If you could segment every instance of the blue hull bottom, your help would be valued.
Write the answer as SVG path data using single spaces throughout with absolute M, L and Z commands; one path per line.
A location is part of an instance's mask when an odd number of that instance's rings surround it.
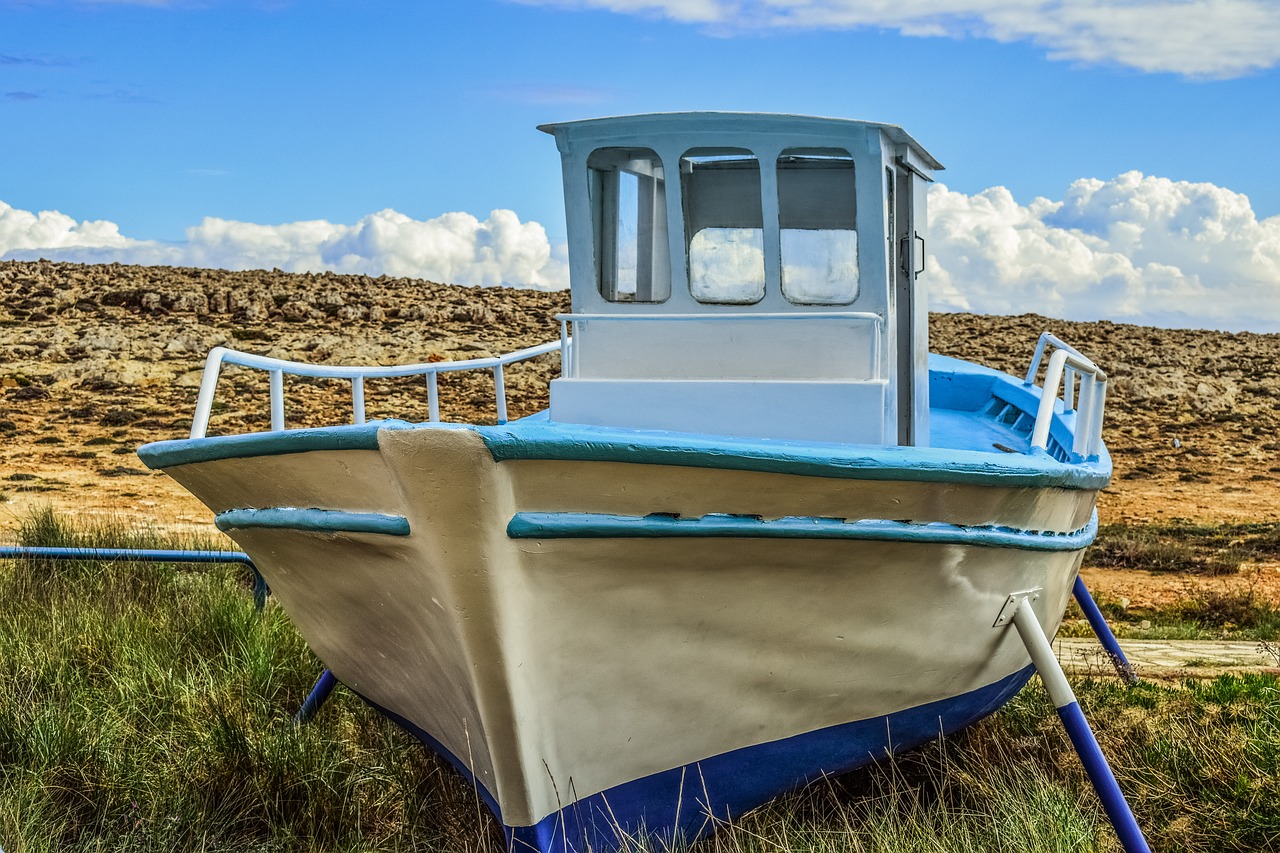
M 891 752 L 906 750 L 968 726 L 999 709 L 1023 687 L 1035 670 L 1033 665 L 970 693 L 882 716 L 839 725 L 769 743 L 739 749 L 636 780 L 572 802 L 532 826 L 506 826 L 494 798 L 470 776 L 464 765 L 432 736 L 395 713 L 371 704 L 455 765 L 474 783 L 483 799 L 502 825 L 511 849 L 550 853 L 606 853 L 630 846 L 643 836 L 668 845 L 677 837 L 690 842 L 711 833 L 717 826 L 808 782 L 861 767 Z M 574 800 L 570 779 L 563 782 L 562 793 L 566 801 Z

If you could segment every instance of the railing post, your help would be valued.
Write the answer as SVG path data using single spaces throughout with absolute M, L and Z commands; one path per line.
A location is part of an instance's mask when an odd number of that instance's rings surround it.
M 1038 339 L 1024 383 L 1029 386 L 1034 384 L 1035 376 L 1047 345 L 1050 336 L 1048 332 L 1044 332 Z
M 494 366 L 494 376 L 497 414 L 497 422 L 500 424 L 508 423 L 503 364 L 500 362 Z
M 352 378 L 353 422 L 358 425 L 365 423 L 364 376 L 357 375 Z
M 191 431 L 191 438 L 201 438 L 205 437 L 211 413 L 214 396 L 220 372 L 222 357 L 227 350 L 222 347 L 215 347 L 207 356 L 204 369 Z
M 427 374 L 428 405 L 429 403 L 429 422 L 436 423 L 440 421 L 439 410 L 438 387 L 438 371 L 432 371 Z
M 1058 388 L 1061 381 L 1068 353 L 1062 349 L 1057 349 L 1049 359 L 1031 441 L 1031 447 L 1043 450 L 1047 448 L 1050 426 Z
M 1088 426 L 1089 444 L 1086 454 L 1086 458 L 1098 455 L 1100 451 L 1102 428 L 1107 385 L 1107 380 L 1104 378 L 1100 380 L 1096 380 L 1093 405 Z
M 880 318 L 877 316 L 873 322 L 873 332 L 871 336 L 871 350 L 870 357 L 872 378 L 878 380 L 881 378 L 881 348 L 880 344 L 882 336 L 882 331 L 883 325 Z
M 567 319 L 561 318 L 559 323 L 560 327 L 560 369 L 562 377 L 568 377 L 567 369 L 568 365 L 567 361 L 568 355 L 568 340 Z
M 572 376 L 576 377 L 580 375 L 580 365 L 579 348 L 580 338 L 584 336 L 588 321 L 582 320 L 575 320 L 574 325 L 573 332 L 571 336 L 570 355 L 571 372 Z
M 283 369 L 272 369 L 270 373 L 271 431 L 283 431 L 285 428 L 283 386 Z
M 1087 455 L 1087 446 L 1088 440 L 1087 433 L 1095 401 L 1096 381 L 1092 375 L 1082 376 L 1072 448 L 1072 452 L 1083 458 Z

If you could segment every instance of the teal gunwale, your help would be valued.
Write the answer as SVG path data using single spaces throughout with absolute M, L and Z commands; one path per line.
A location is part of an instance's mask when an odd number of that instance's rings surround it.
M 398 536 L 409 536 L 410 526 L 405 516 L 308 508 L 275 507 L 234 509 L 221 512 L 215 516 L 215 524 L 222 531 L 251 528 L 283 529 L 324 533 L 365 533 Z
M 833 539 L 978 546 L 1036 551 L 1067 552 L 1083 549 L 1093 542 L 1099 526 L 1096 510 L 1087 525 L 1077 530 L 1061 533 L 1032 531 L 1000 526 L 962 526 L 939 522 L 915 523 L 881 519 L 851 520 L 815 517 L 788 517 L 766 520 L 756 516 L 717 514 L 688 518 L 659 514 L 632 516 L 591 513 L 550 512 L 521 512 L 514 515 L 507 526 L 507 535 L 514 539 L 712 538 Z
M 1099 460 L 1072 464 L 1062 463 L 1040 454 L 1002 454 L 938 448 L 906 448 L 764 440 L 553 423 L 538 415 L 501 426 L 411 423 L 391 420 L 352 426 L 157 442 L 139 448 L 139 456 L 148 467 L 158 469 L 228 459 L 336 450 L 378 450 L 378 431 L 464 429 L 477 432 L 497 462 L 531 460 L 615 462 L 763 472 L 842 479 L 952 483 L 980 485 L 1098 490 L 1110 482 L 1111 464 L 1105 453 Z

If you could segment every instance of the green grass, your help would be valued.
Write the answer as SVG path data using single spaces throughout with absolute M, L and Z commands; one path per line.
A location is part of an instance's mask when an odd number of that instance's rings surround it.
M 1162 524 L 1134 525 L 1117 524 L 1100 526 L 1096 541 L 1087 552 L 1086 565 L 1110 568 L 1140 569 L 1161 572 L 1188 572 L 1212 575 L 1235 574 L 1246 562 L 1280 559 L 1280 523 L 1206 524 L 1175 520 Z
M 401 731 L 340 688 L 311 725 L 296 728 L 290 720 L 321 668 L 276 606 L 254 611 L 244 567 L 0 560 L 0 779 L 0 846 L 8 853 L 63 851 L 501 851 L 504 844 L 471 788 Z M 1114 851 L 1119 849 L 1041 686 L 1035 681 L 1002 711 L 966 732 L 867 769 L 812 786 L 756 811 L 696 846 L 694 853 L 769 853 L 1043 851 Z M 1271 676 L 1230 677 L 1203 683 L 1125 689 L 1107 679 L 1076 683 L 1082 705 L 1157 851 L 1251 851 L 1280 849 L 1280 683 Z M 21 533 L 24 544 L 130 547 L 209 547 L 215 543 L 179 541 L 119 525 L 75 530 L 50 512 L 31 517 Z
M 708 846 L 728 851 L 940 851 L 1111 851 L 1120 849 L 1040 684 L 1035 680 L 1003 710 L 966 732 L 824 786 L 818 786 L 757 811 Z M 1087 680 L 1075 684 L 1080 701 L 1154 851 L 1259 851 L 1280 849 L 1280 683 L 1273 676 L 1253 675 L 1171 686 L 1143 683 L 1128 689 L 1111 680 Z
M 1192 590 L 1182 599 L 1164 610 L 1151 610 L 1124 606 L 1119 602 L 1102 599 L 1096 601 L 1117 638 L 1140 640 L 1206 640 L 1280 642 L 1280 606 L 1250 589 L 1234 591 Z M 1094 634 L 1073 600 L 1069 605 L 1059 635 L 1065 637 L 1088 637 Z
M 322 668 L 276 606 L 256 613 L 243 566 L 190 567 L 89 561 L 59 562 L 38 559 L 0 562 L 0 749 L 0 846 L 8 853 L 95 851 L 473 850 L 481 845 L 474 792 L 405 735 L 357 700 L 334 701 L 310 726 L 295 728 L 290 719 Z M 200 546 L 106 524 L 95 531 L 73 531 L 51 513 L 39 513 L 23 527 L 22 544 L 118 547 L 196 547 Z

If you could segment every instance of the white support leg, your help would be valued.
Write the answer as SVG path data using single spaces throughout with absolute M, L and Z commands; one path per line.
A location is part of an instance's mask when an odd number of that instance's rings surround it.
M 1126 853 L 1150 853 L 1150 849 L 1082 711 L 1031 605 L 1031 598 L 1024 594 L 1018 601 L 1012 615 L 1012 620 L 1057 710 L 1059 715 Z

